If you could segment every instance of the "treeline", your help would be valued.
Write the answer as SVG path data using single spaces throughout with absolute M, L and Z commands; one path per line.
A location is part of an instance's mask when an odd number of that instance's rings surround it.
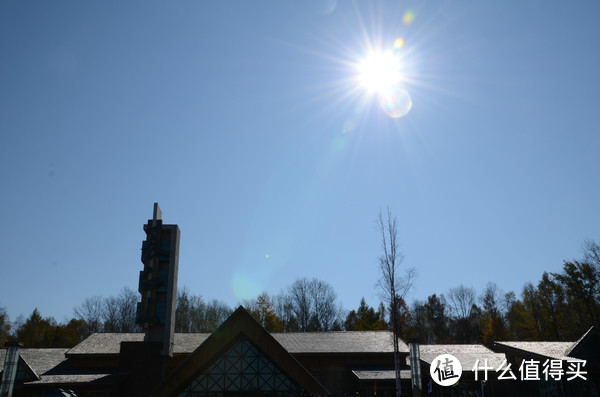
M 398 329 L 402 339 L 424 344 L 465 343 L 491 343 L 498 340 L 547 341 L 575 341 L 593 325 L 600 326 L 600 245 L 592 241 L 585 241 L 583 259 L 565 262 L 560 273 L 544 273 L 538 282 L 525 284 L 519 296 L 512 292 L 503 292 L 495 283 L 489 282 L 479 295 L 473 287 L 461 285 L 450 289 L 444 294 L 434 294 L 423 300 L 415 300 L 410 305 L 398 297 Z M 301 332 L 347 330 L 380 330 L 391 329 L 389 308 L 381 302 L 375 310 L 362 298 L 357 309 L 343 310 L 332 285 L 317 279 L 300 278 L 274 296 L 264 292 L 254 299 L 241 303 L 269 332 Z M 0 306 L 0 348 L 7 341 L 13 339 L 20 341 L 26 347 L 72 347 L 94 332 L 142 332 L 135 320 L 138 293 L 125 287 L 117 296 L 88 298 L 74 309 L 74 318 L 60 325 L 51 317 L 43 318 L 37 309 L 26 319 L 21 316 L 11 323 L 4 308 Z M 175 332 L 212 332 L 232 313 L 233 308 L 217 300 L 208 301 L 184 288 L 177 293 Z
M 399 316 L 400 335 L 406 340 L 413 340 L 420 343 L 483 343 L 490 346 L 493 341 L 507 340 L 532 341 L 576 341 L 593 325 L 600 326 L 600 245 L 592 241 L 584 241 L 584 255 L 581 260 L 565 261 L 561 272 L 557 273 L 544 272 L 538 283 L 534 284 L 530 282 L 525 284 L 518 299 L 514 292 L 503 292 L 495 283 L 489 283 L 478 297 L 473 287 L 458 286 L 449 290 L 446 296 L 433 294 L 424 301 L 416 301 L 409 307 L 402 301 Z
M 254 299 L 242 302 L 242 304 L 264 328 L 271 332 L 298 332 L 342 330 L 343 311 L 332 286 L 324 281 L 316 279 L 300 278 L 287 288 L 274 297 L 264 292 Z M 217 301 L 207 303 L 199 296 L 191 296 L 185 289 L 178 294 L 176 316 L 176 332 L 211 332 L 225 319 L 232 313 L 232 309 Z
M 125 286 L 118 295 L 105 298 L 98 296 L 88 298 L 80 305 L 74 308 L 74 318 L 63 323 L 59 323 L 52 317 L 42 317 L 37 307 L 28 318 L 20 316 L 11 324 L 5 309 L 0 306 L 0 348 L 9 340 L 17 340 L 25 346 L 30 348 L 45 347 L 70 347 L 74 346 L 93 333 L 98 332 L 139 332 L 138 327 L 135 322 L 136 308 L 138 297 L 138 293 Z

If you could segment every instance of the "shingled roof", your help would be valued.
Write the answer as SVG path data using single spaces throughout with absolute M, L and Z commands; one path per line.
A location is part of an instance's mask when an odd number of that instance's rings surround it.
M 393 353 L 392 333 L 385 331 L 341 331 L 337 332 L 280 333 L 271 334 L 290 354 L 322 354 Z M 121 342 L 142 342 L 145 334 L 139 333 L 95 333 L 65 353 L 67 357 L 98 355 L 119 355 Z M 174 354 L 190 354 L 211 335 L 207 333 L 192 333 L 188 334 L 176 333 L 174 340 Z M 400 352 L 408 353 L 408 346 L 400 340 Z
M 95 333 L 71 349 L 66 352 L 67 357 L 85 356 L 94 355 L 118 355 L 120 351 L 120 346 L 121 342 L 142 342 L 144 339 L 144 333 Z M 180 333 L 176 333 L 174 337 L 174 354 L 188 354 L 192 352 L 211 335 L 208 333 L 192 333 L 188 334 Z
M 495 368 L 500 367 L 505 358 L 504 353 L 496 353 L 489 349 L 483 345 L 475 344 L 452 344 L 447 345 L 419 345 L 421 361 L 431 365 L 435 358 L 442 354 L 450 354 L 454 356 L 460 361 L 463 371 L 472 371 L 478 359 L 480 367 L 487 359 L 487 364 Z
M 273 333 L 272 336 L 289 352 L 293 354 L 325 353 L 328 354 L 379 353 L 393 353 L 393 346 L 392 333 L 387 331 L 341 331 L 337 332 L 320 332 L 298 333 Z M 408 347 L 404 342 L 400 341 L 400 352 L 408 353 Z
M 35 372 L 39 375 L 43 374 L 65 361 L 65 352 L 69 349 L 63 348 L 20 348 L 19 354 Z M 0 349 L 0 371 L 3 370 L 6 352 L 6 349 Z
M 64 354 L 70 349 L 62 348 L 21 348 L 19 352 L 21 358 L 35 373 L 40 378 L 30 380 L 25 384 L 53 384 L 62 385 L 103 381 L 108 381 L 115 376 L 107 373 L 92 373 L 75 369 L 72 364 Z M 0 349 L 0 372 L 3 371 L 6 349 Z
M 495 346 L 503 350 L 507 348 L 519 351 L 528 354 L 532 354 L 541 358 L 567 360 L 571 360 L 572 358 L 568 356 L 567 351 L 573 346 L 573 342 L 518 342 L 503 341 L 501 342 L 495 342 Z
M 352 372 L 356 377 L 358 379 L 362 381 L 386 381 L 395 380 L 396 376 L 395 370 L 352 370 Z M 411 374 L 410 367 L 404 365 L 403 368 L 400 372 L 400 379 L 411 379 Z

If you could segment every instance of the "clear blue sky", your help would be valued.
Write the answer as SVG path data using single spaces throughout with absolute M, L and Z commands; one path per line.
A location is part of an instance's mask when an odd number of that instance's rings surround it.
M 388 207 L 397 216 L 406 266 L 415 266 L 419 275 L 410 301 L 463 284 L 481 291 L 489 280 L 518 295 L 525 281 L 537 282 L 543 271 L 560 271 L 563 260 L 578 257 L 584 238 L 600 241 L 600 50 L 599 1 L 573 3 L 537 1 L 305 1 L 4 1 L 0 2 L 0 248 L 0 303 L 13 319 L 37 309 L 63 322 L 86 297 L 116 295 L 125 285 L 136 290 L 144 223 L 150 218 L 155 200 L 162 206 L 164 223 L 177 223 L 181 228 L 180 283 L 194 293 L 235 305 L 243 297 L 263 289 L 275 294 L 299 277 L 317 277 L 332 284 L 345 308 L 356 308 L 363 295 L 372 306 L 377 304 L 379 237 L 374 221 L 379 210 Z M 412 108 L 404 118 L 389 118 L 379 106 L 377 97 L 356 84 L 357 65 L 371 47 L 396 53 L 405 66 L 403 85 L 412 98 Z M 404 38 L 404 46 L 394 49 L 395 39 Z

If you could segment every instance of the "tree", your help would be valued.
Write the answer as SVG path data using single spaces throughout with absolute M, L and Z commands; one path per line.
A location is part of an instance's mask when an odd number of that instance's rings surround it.
M 593 325 L 599 325 L 600 311 L 600 275 L 595 266 L 585 262 L 571 261 L 573 262 L 565 262 L 563 266 L 563 273 L 559 274 L 553 274 L 556 280 L 561 284 L 564 289 L 569 309 L 573 316 L 571 330 L 576 333 L 581 334 L 586 331 Z
M 541 318 L 544 324 L 541 328 L 540 340 L 562 341 L 563 332 L 563 328 L 566 324 L 563 320 L 568 312 L 566 309 L 565 292 L 561 284 L 555 281 L 554 277 L 546 272 L 544 272 L 537 288 L 538 301 L 541 312 Z
M 378 284 L 383 292 L 384 299 L 389 303 L 393 336 L 394 357 L 396 380 L 396 392 L 397 396 L 401 396 L 401 384 L 400 371 L 401 365 L 399 351 L 398 307 L 398 297 L 404 299 L 411 287 L 415 273 L 414 269 L 409 269 L 404 278 L 401 277 L 400 271 L 400 266 L 403 260 L 403 256 L 399 250 L 399 242 L 396 218 L 392 216 L 388 207 L 387 216 L 385 220 L 381 211 L 378 213 L 377 224 L 381 237 L 381 246 L 382 252 L 379 258 L 379 264 L 381 275 Z
M 426 316 L 426 312 L 424 302 L 418 300 L 414 300 L 411 306 L 408 315 L 408 326 L 405 334 L 407 339 L 420 344 L 426 344 L 430 338 L 429 333 Z
M 461 284 L 457 287 L 450 289 L 448 293 L 448 299 L 450 303 L 451 311 L 454 317 L 462 319 L 468 318 L 472 307 L 475 302 L 476 298 L 476 294 L 475 289 L 471 287 L 467 287 Z
M 482 337 L 484 345 L 491 346 L 495 340 L 505 340 L 505 328 L 504 317 L 502 309 L 503 294 L 495 283 L 489 281 L 481 297 L 483 309 Z
M 434 295 L 429 296 L 424 306 L 428 328 L 430 331 L 430 339 L 427 343 L 434 344 L 441 344 L 450 342 L 448 325 L 449 321 L 448 317 L 446 315 L 446 304 L 443 294 L 439 298 L 435 293 Z
M 104 302 L 101 296 L 97 296 L 90 298 L 86 298 L 82 304 L 74 308 L 74 312 L 75 316 L 84 322 L 86 327 L 85 334 L 86 337 L 94 333 L 101 332 L 103 331 L 103 322 Z
M 98 296 L 86 299 L 81 305 L 74 308 L 76 318 L 82 320 L 85 325 L 84 337 L 97 332 L 138 332 L 139 328 L 136 322 L 136 309 L 139 296 L 136 292 L 125 286 L 118 295 L 105 298 Z
M 264 292 L 255 299 L 247 302 L 244 305 L 251 315 L 269 332 L 282 332 L 284 328 L 283 322 L 278 317 L 275 311 L 273 300 L 268 293 Z
M 368 306 L 363 296 L 360 302 L 359 308 L 355 311 L 353 310 L 349 312 L 344 323 L 344 328 L 348 331 L 382 330 L 387 329 L 385 319 L 382 317 L 380 312 L 376 312 L 373 307 Z
M 185 333 L 200 332 L 212 332 L 232 313 L 232 309 L 225 304 L 217 300 L 213 300 L 210 302 L 205 302 L 201 296 L 197 295 L 191 295 L 186 288 L 178 291 L 176 303 L 175 328 L 175 332 Z
M 583 261 L 595 267 L 596 271 L 600 273 L 600 245 L 594 241 L 589 239 L 585 239 L 583 245 L 583 252 L 584 256 Z
M 54 347 L 53 342 L 56 332 L 54 318 L 43 319 L 38 309 L 36 307 L 28 319 L 16 330 L 17 340 L 26 347 L 31 348 Z
M 339 325 L 339 319 L 341 310 L 337 302 L 337 296 L 332 286 L 326 282 L 317 279 L 299 278 L 287 289 L 286 296 L 282 298 L 283 304 L 283 309 L 288 311 L 295 319 L 298 325 L 298 330 L 302 332 L 313 331 L 329 331 Z M 286 313 L 283 317 L 289 317 Z
M 476 292 L 474 288 L 465 286 L 461 284 L 457 287 L 449 289 L 448 298 L 450 310 L 450 322 L 449 326 L 452 340 L 455 343 L 477 343 L 480 338 L 480 332 L 479 321 L 474 319 L 473 312 L 476 307 Z
M 0 306 L 0 347 L 1 349 L 8 340 L 10 336 L 10 331 L 11 327 L 8 315 L 4 307 Z
M 116 301 L 117 305 L 117 309 L 118 319 L 116 323 L 118 332 L 126 333 L 139 331 L 139 327 L 136 320 L 137 303 L 139 299 L 139 294 L 128 287 L 124 287 L 119 294 Z
M 284 332 L 298 332 L 300 328 L 297 320 L 294 314 L 293 309 L 293 305 L 290 297 L 282 290 L 274 299 L 275 310 L 278 317 L 282 322 Z
M 175 332 L 182 333 L 188 333 L 192 332 L 192 304 L 190 301 L 190 296 L 188 290 L 184 287 L 183 289 L 179 290 L 176 299 L 176 311 L 175 328 Z
M 515 300 L 512 304 L 506 315 L 507 329 L 508 340 L 527 341 L 536 339 L 534 335 L 530 314 L 527 310 L 527 308 L 522 300 Z

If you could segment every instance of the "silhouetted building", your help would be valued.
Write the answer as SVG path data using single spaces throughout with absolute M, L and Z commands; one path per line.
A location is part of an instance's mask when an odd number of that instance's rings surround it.
M 143 269 L 138 277 L 141 301 L 138 305 L 138 321 L 145 333 L 95 333 L 71 349 L 32 349 L 13 344 L 0 351 L 0 396 L 35 396 L 44 397 L 67 396 L 109 397 L 116 396 L 152 397 L 173 396 L 185 397 L 248 396 L 394 396 L 395 380 L 392 333 L 387 331 L 322 332 L 296 333 L 269 333 L 241 306 L 213 333 L 177 334 L 173 332 L 178 269 L 179 229 L 176 225 L 163 225 L 159 206 L 155 204 L 153 217 L 144 228 L 148 237 L 142 246 Z M 413 367 L 411 372 L 408 345 L 400 341 L 401 362 L 406 363 L 400 372 L 403 396 L 494 396 L 517 395 L 554 396 L 599 396 L 600 331 L 593 327 L 578 342 L 495 342 L 495 352 L 481 345 L 413 345 Z M 449 353 L 463 365 L 460 379 L 452 366 L 441 367 L 437 357 Z M 507 364 L 517 376 L 537 374 L 539 379 L 501 379 L 505 374 L 498 370 Z M 432 380 L 435 375 L 457 380 L 451 386 L 439 386 Z M 544 380 L 544 368 L 552 370 L 550 380 Z M 412 384 L 421 385 L 421 390 L 413 388 Z M 555 380 L 557 374 L 565 376 Z

